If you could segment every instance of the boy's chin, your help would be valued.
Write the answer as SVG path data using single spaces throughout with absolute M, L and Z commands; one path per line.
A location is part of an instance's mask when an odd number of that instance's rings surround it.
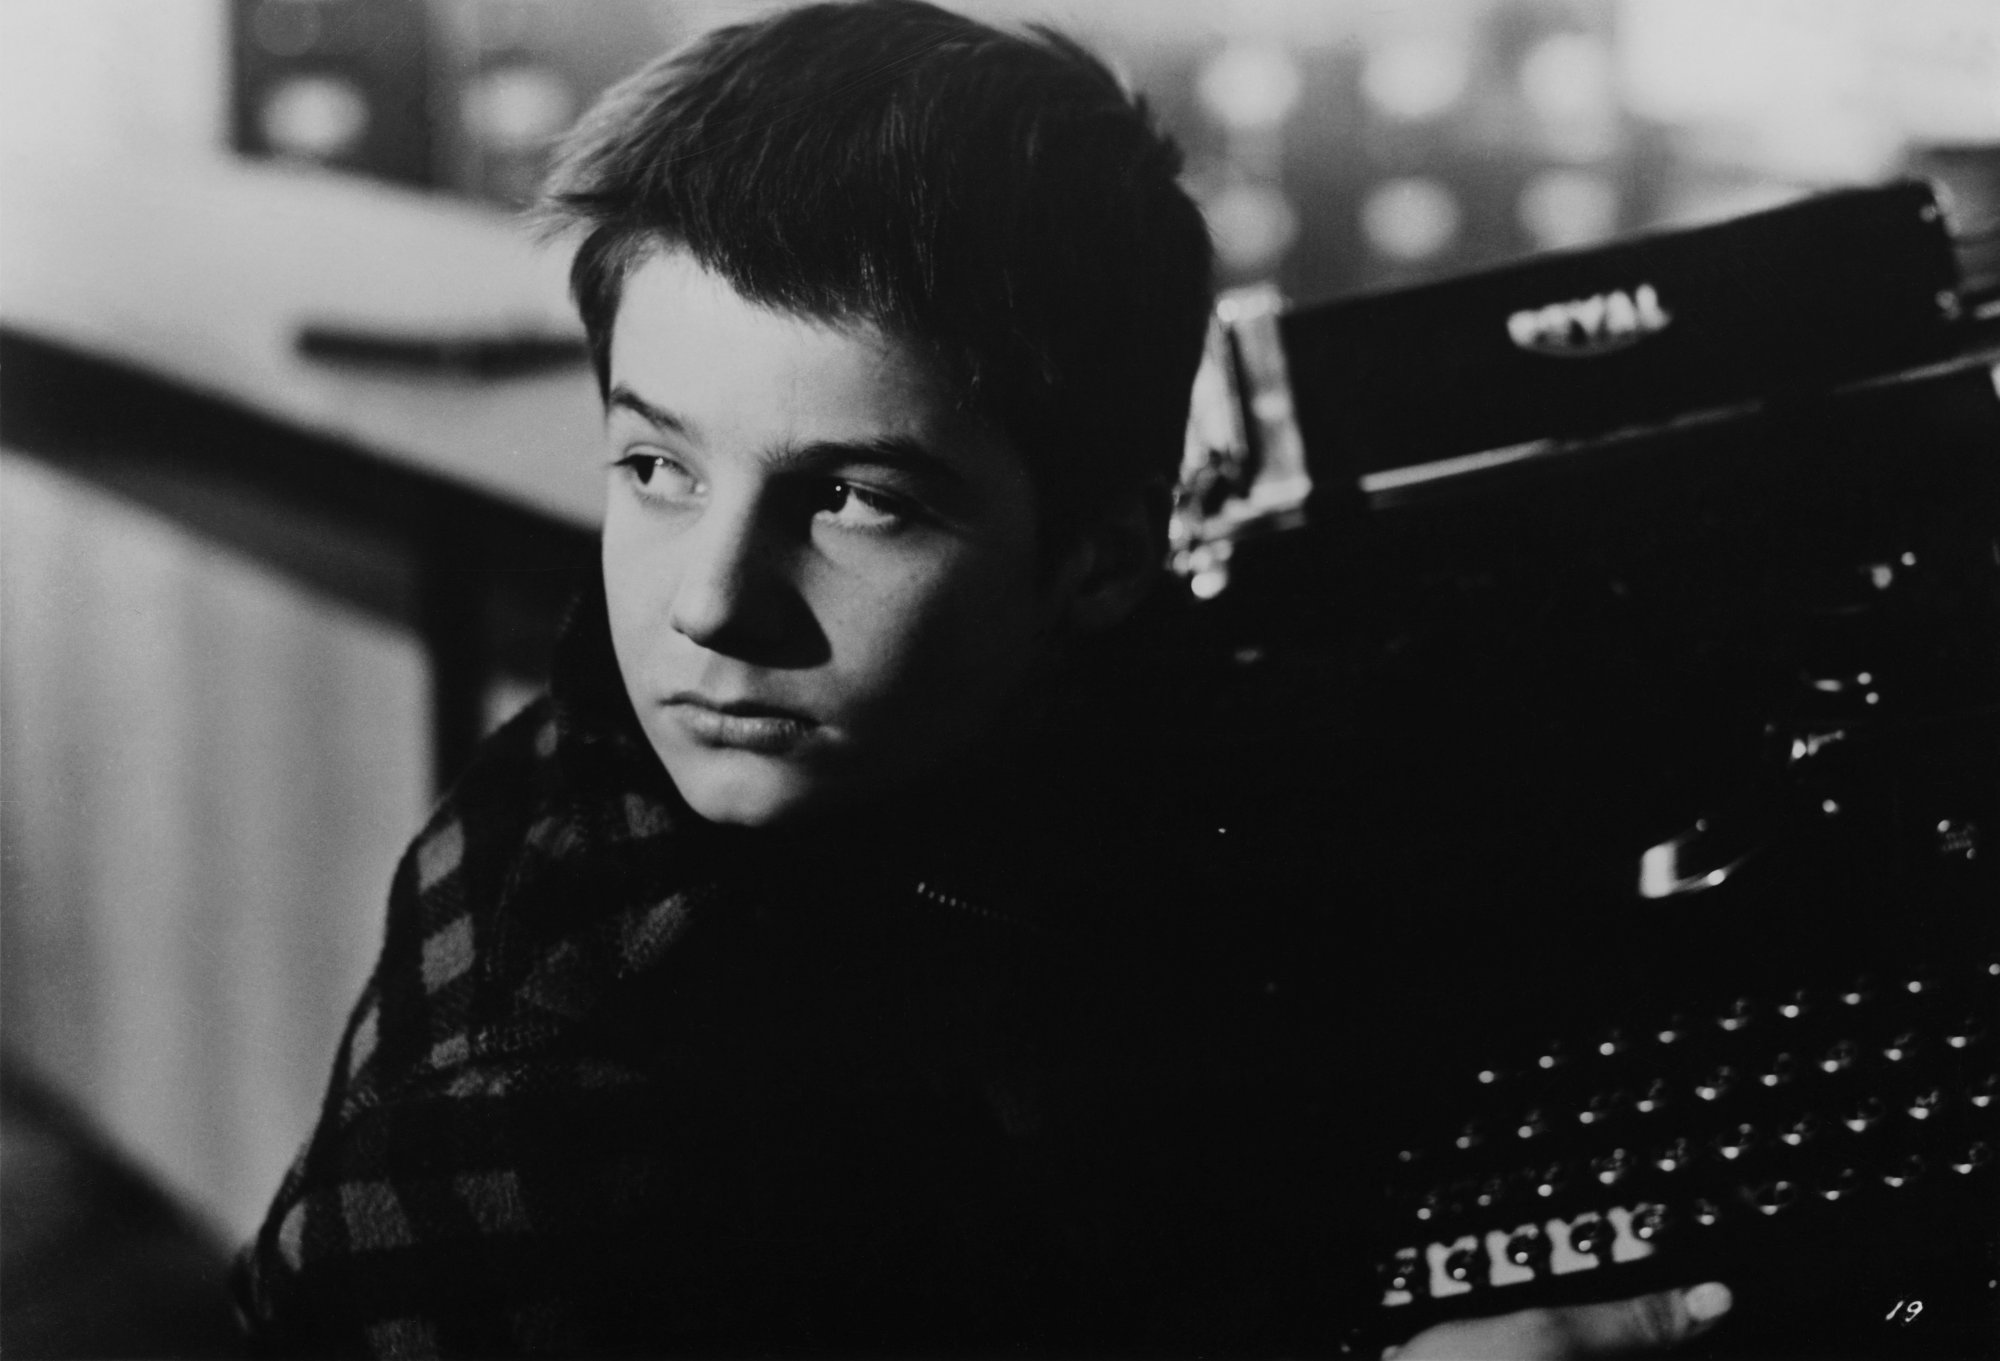
M 655 749 L 684 801 L 700 817 L 713 824 L 745 828 L 791 828 L 842 823 L 856 817 L 873 817 L 912 798 L 924 800 L 933 796 L 942 773 L 955 768 L 955 763 L 899 763 L 835 760 L 777 756 L 734 750 L 674 747 L 663 750 Z
M 670 762 L 667 769 L 688 806 L 701 818 L 714 824 L 747 828 L 783 827 L 811 821 L 839 801 L 823 782 L 780 762 L 739 752 Z

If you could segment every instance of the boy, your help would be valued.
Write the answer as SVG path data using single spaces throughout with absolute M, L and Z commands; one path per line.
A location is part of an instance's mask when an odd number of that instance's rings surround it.
M 1367 1288 L 1343 1241 L 1328 1051 L 1241 910 L 1215 827 L 1168 777 L 1201 680 L 1177 653 L 1174 594 L 1158 589 L 1165 511 L 1210 302 L 1209 244 L 1170 145 L 1098 62 L 1051 33 L 1015 38 L 910 0 L 806 8 L 712 33 L 614 90 L 571 137 L 548 193 L 553 221 L 581 234 L 572 278 L 606 404 L 609 478 L 602 581 L 570 622 L 545 699 L 493 738 L 398 867 L 384 951 L 342 1044 L 321 1122 L 240 1267 L 239 1297 L 255 1338 L 270 1350 L 443 1353 L 1323 1350 L 1335 1338 L 1342 1280 Z

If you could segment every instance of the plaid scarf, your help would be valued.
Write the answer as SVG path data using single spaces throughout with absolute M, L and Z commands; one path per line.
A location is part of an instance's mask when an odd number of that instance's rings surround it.
M 1010 816 L 1049 791 L 956 786 L 943 817 L 903 809 L 891 835 L 852 826 L 791 839 L 716 829 L 688 811 L 645 742 L 618 680 L 599 593 L 593 591 L 560 645 L 551 692 L 490 738 L 395 870 L 383 950 L 342 1038 L 320 1120 L 236 1269 L 236 1297 L 255 1346 L 267 1353 L 422 1355 L 1056 1351 L 1285 1346 L 1305 1315 L 1286 1312 L 1287 1281 L 1322 1311 L 1324 1218 L 1298 1212 L 1312 1175 L 1294 1103 L 1304 1089 L 1245 998 L 1271 989 L 1220 985 L 1159 961 L 1215 951 L 1201 930 L 1188 951 L 1133 951 L 1134 923 L 1165 942 L 1204 890 L 1177 870 L 1131 880 L 1132 857 L 1086 867 L 1076 818 Z M 1153 822 L 1145 862 L 1185 833 Z

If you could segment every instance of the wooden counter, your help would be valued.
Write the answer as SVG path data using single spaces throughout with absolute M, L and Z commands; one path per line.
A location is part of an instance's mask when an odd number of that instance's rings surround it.
M 0 164 L 0 326 L 124 365 L 295 427 L 582 527 L 596 524 L 602 500 L 597 401 L 586 364 L 568 361 L 524 377 L 482 377 L 461 368 L 399 369 L 305 356 L 298 347 L 301 328 L 312 325 L 411 339 L 574 339 L 580 332 L 565 295 L 566 250 L 535 248 L 525 227 L 489 209 L 327 173 L 221 160 L 110 167 L 14 158 Z

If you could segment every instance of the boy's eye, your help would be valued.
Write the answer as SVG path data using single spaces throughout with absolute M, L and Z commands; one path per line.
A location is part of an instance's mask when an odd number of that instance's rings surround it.
M 699 479 L 676 460 L 663 455 L 651 453 L 632 453 L 616 460 L 615 465 L 629 476 L 642 495 L 652 499 L 683 500 L 699 496 L 704 489 Z
M 842 528 L 869 530 L 886 530 L 899 527 L 912 518 L 915 509 L 901 497 L 833 478 L 821 484 L 815 489 L 813 509 L 815 514 Z

